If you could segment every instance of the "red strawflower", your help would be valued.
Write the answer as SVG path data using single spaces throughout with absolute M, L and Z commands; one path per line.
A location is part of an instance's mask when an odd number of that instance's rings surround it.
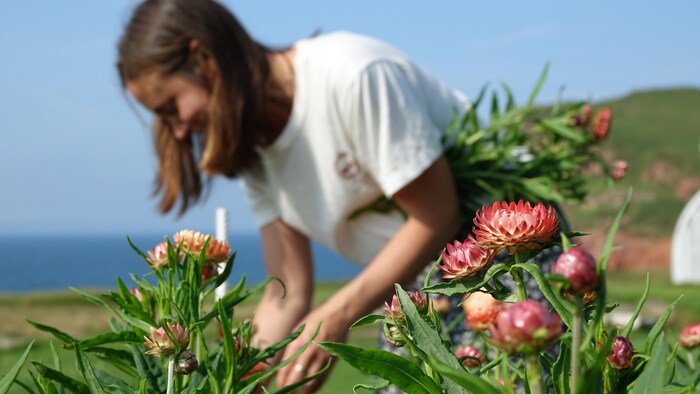
M 478 349 L 472 346 L 459 346 L 455 351 L 455 355 L 459 358 L 468 357 L 463 360 L 462 364 L 467 367 L 478 367 L 485 361 L 484 357 Z
M 605 139 L 608 137 L 610 128 L 612 121 L 612 111 L 608 108 L 604 108 L 598 111 L 593 122 L 592 128 L 592 132 L 593 138 L 600 141 Z
M 570 282 L 570 286 L 569 290 L 574 294 L 582 295 L 596 288 L 598 283 L 598 277 L 595 258 L 589 253 L 580 247 L 575 247 L 561 254 L 556 261 L 552 268 L 552 272 L 562 275 Z
M 696 347 L 700 344 L 700 323 L 697 323 L 684 327 L 679 336 L 679 344 L 685 348 L 690 349 Z
M 559 223 L 556 212 L 553 207 L 546 207 L 541 202 L 532 207 L 529 202 L 524 202 L 520 200 L 517 204 L 513 202 L 495 202 L 490 206 L 483 206 L 481 210 L 477 211 L 474 221 L 475 227 L 473 231 L 477 242 L 487 248 L 499 251 L 506 249 L 512 254 L 530 249 L 539 249 L 557 234 Z
M 490 325 L 491 339 L 493 343 L 510 354 L 520 353 L 529 354 L 537 353 L 548 348 L 560 337 L 562 329 L 560 317 L 555 313 L 548 310 L 544 305 L 531 300 L 527 300 L 503 308 L 497 317 L 496 323 Z
M 631 342 L 628 338 L 621 336 L 617 336 L 614 340 L 610 354 L 607 359 L 613 369 L 618 370 L 626 369 L 630 366 L 632 357 L 634 353 L 634 348 Z
M 453 245 L 448 243 L 446 246 L 447 252 L 442 251 L 442 264 L 437 267 L 443 271 L 443 279 L 449 279 L 462 280 L 472 276 L 479 272 L 490 264 L 496 254 L 495 250 L 483 248 L 476 243 L 470 236 L 464 243 L 455 240 Z

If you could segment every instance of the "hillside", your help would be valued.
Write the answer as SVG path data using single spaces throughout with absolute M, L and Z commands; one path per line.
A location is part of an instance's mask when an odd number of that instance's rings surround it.
M 604 155 L 610 160 L 620 158 L 629 161 L 629 170 L 624 180 L 613 186 L 592 181 L 589 198 L 584 204 L 566 207 L 574 228 L 599 235 L 605 232 L 619 208 L 629 187 L 633 187 L 634 199 L 624 219 L 618 243 L 627 244 L 627 252 L 640 256 L 666 257 L 668 251 L 657 248 L 668 249 L 669 239 L 676 221 L 685 204 L 700 187 L 700 89 L 671 89 L 638 92 L 619 99 L 597 103 L 596 107 L 610 107 L 614 114 L 612 132 Z M 617 266 L 631 266 L 633 262 L 618 262 Z M 645 264 L 664 266 L 668 264 L 667 260 L 663 262 Z M 596 236 L 591 243 L 600 243 Z

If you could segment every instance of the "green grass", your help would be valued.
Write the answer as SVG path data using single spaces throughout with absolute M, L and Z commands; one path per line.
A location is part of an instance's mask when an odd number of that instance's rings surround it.
M 656 271 L 651 273 L 651 290 L 646 306 L 642 312 L 642 317 L 648 322 L 659 316 L 665 307 L 680 296 L 685 295 L 669 320 L 667 326 L 671 338 L 675 338 L 679 330 L 684 326 L 691 323 L 700 322 L 700 304 L 694 301 L 700 298 L 700 287 L 687 285 L 675 286 L 671 284 L 667 272 Z M 63 323 L 56 326 L 70 332 L 76 330 L 74 316 L 84 309 L 91 313 L 93 307 L 83 301 L 74 293 L 42 293 L 23 295 L 10 295 L 0 296 L 0 313 L 6 318 L 13 314 L 32 315 L 33 311 L 43 311 L 48 304 L 54 311 L 64 311 Z M 620 309 L 633 310 L 644 289 L 645 272 L 634 271 L 610 272 L 608 276 L 608 302 L 620 302 Z M 370 382 L 374 379 L 359 372 L 339 361 L 321 393 L 330 394 L 351 392 L 351 388 L 356 384 Z M 25 323 L 22 340 L 14 347 L 0 351 L 0 374 L 5 374 L 19 357 L 28 342 L 39 333 Z M 378 327 L 371 326 L 351 331 L 349 339 L 350 344 L 367 348 L 375 348 L 377 341 Z M 42 337 L 36 344 L 29 359 L 51 364 L 52 360 L 47 337 Z M 314 297 L 316 304 L 326 299 L 337 290 L 341 283 L 323 283 L 318 285 Z M 60 351 L 63 366 L 71 375 L 76 376 L 73 357 L 70 352 Z M 641 345 L 645 338 L 647 331 L 643 329 L 633 333 L 632 338 L 635 344 Z M 241 310 L 250 313 L 256 300 L 252 299 Z M 24 382 L 28 380 L 26 367 L 22 374 Z M 11 393 L 19 393 L 24 392 L 18 388 Z M 0 339 L 6 334 L 0 330 Z

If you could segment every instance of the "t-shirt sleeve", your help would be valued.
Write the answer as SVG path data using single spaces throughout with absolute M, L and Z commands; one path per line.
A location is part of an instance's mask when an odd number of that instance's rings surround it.
M 350 87 L 347 100 L 349 108 L 348 112 L 350 117 L 349 126 L 357 157 L 361 165 L 374 179 L 385 195 L 390 197 L 421 175 L 431 165 L 439 158 L 443 151 L 441 140 L 442 131 L 431 118 L 429 97 L 421 89 L 421 85 L 399 64 L 381 61 L 368 65 Z
M 254 220 L 257 227 L 261 228 L 270 223 L 281 216 L 278 204 L 271 186 L 268 181 L 267 176 L 262 165 L 242 174 L 240 183 L 248 203 L 252 210 Z

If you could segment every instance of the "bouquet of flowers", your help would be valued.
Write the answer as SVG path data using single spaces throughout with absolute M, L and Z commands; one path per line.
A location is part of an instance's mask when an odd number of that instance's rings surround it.
M 195 231 L 182 230 L 144 254 L 128 240 L 133 248 L 151 268 L 151 281 L 131 275 L 135 286 L 129 289 L 121 279 L 117 279 L 117 291 L 97 296 L 73 288 L 87 300 L 111 311 L 114 315 L 110 321 L 111 331 L 86 339 L 78 339 L 58 329 L 36 322 L 29 322 L 36 328 L 51 334 L 62 343 L 62 347 L 74 353 L 80 379 L 76 379 L 65 373 L 56 349 L 52 346 L 54 364 L 32 361 L 33 372 L 29 383 L 18 380 L 18 374 L 29 357 L 32 344 L 0 382 L 0 394 L 5 394 L 14 383 L 30 393 L 62 393 L 66 391 L 77 393 L 251 393 L 267 379 L 303 351 L 308 343 L 294 355 L 274 366 L 266 363 L 301 333 L 303 327 L 279 342 L 261 349 L 251 346 L 252 323 L 244 320 L 234 324 L 234 313 L 237 305 L 274 279 L 265 280 L 249 290 L 245 289 L 245 277 L 230 291 L 214 302 L 211 293 L 230 276 L 235 254 L 231 254 L 228 243 Z M 318 374 L 279 390 L 278 393 L 287 393 L 314 378 Z

